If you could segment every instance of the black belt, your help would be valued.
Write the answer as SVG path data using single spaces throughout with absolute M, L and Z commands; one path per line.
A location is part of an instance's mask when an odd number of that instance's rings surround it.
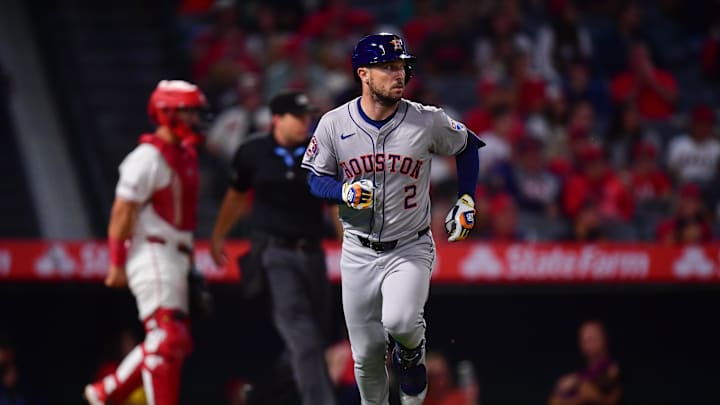
M 167 242 L 164 238 L 157 236 L 151 236 L 146 236 L 146 240 L 151 243 L 155 243 L 164 245 L 168 243 Z M 192 249 L 190 246 L 180 243 L 177 246 L 178 251 L 185 254 L 193 256 L 192 255 Z
M 372 241 L 367 238 L 361 236 L 357 236 L 363 246 L 369 248 L 378 252 L 382 252 L 391 250 L 397 247 L 399 240 L 395 240 L 382 242 L 378 241 Z M 418 238 L 424 235 L 428 232 L 430 228 L 428 227 L 416 233 Z

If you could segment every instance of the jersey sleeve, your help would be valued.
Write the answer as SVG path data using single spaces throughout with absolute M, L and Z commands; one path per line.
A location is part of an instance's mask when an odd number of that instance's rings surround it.
M 464 150 L 467 145 L 468 135 L 467 129 L 465 125 L 451 118 L 442 109 L 438 109 L 432 112 L 433 125 L 432 136 L 432 147 L 431 152 L 436 154 L 449 156 L 456 155 Z
M 309 143 L 303 158 L 301 166 L 306 169 L 311 171 L 317 175 L 333 176 L 337 176 L 337 162 L 336 155 L 332 139 L 333 132 L 330 120 L 324 116 L 320 121 Z
M 248 153 L 249 143 L 245 143 L 238 147 L 232 161 L 230 171 L 230 186 L 234 188 L 235 190 L 243 192 L 248 190 L 251 188 L 254 174 L 252 163 L 254 160 L 250 153 Z
M 115 192 L 116 196 L 127 200 L 142 203 L 148 200 L 151 196 L 154 190 L 160 186 L 157 184 L 161 161 L 162 157 L 159 152 L 154 146 L 146 144 L 141 144 L 127 156 L 119 166 L 119 171 L 120 177 Z

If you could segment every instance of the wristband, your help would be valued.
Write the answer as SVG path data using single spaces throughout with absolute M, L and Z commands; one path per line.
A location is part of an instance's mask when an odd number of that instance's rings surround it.
M 110 237 L 108 241 L 109 252 L 110 258 L 110 264 L 116 266 L 122 267 L 126 264 L 128 249 L 127 244 L 127 240 L 123 240 L 117 239 Z

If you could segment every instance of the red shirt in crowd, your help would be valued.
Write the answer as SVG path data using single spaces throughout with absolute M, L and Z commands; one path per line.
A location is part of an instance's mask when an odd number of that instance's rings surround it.
M 634 74 L 630 72 L 624 72 L 617 75 L 612 79 L 610 88 L 613 101 L 619 104 L 626 102 L 631 95 L 636 86 L 640 86 L 634 98 L 640 113 L 645 119 L 667 119 L 674 112 L 674 105 L 665 100 L 650 86 L 643 83 L 639 83 L 639 78 Z M 672 93 L 676 93 L 677 85 L 675 79 L 670 73 L 659 69 L 654 69 L 652 73 L 655 82 Z
M 631 220 L 634 209 L 634 205 L 632 197 L 626 186 L 622 183 L 616 175 L 609 171 L 599 179 L 594 181 L 582 174 L 574 174 L 568 180 L 565 187 L 563 198 L 563 206 L 567 214 L 571 217 L 575 217 L 586 202 L 593 202 L 597 205 L 603 217 L 625 220 Z
M 631 187 L 636 201 L 642 201 L 667 196 L 671 191 L 672 186 L 669 178 L 665 173 L 660 170 L 656 170 L 648 173 L 632 173 L 631 182 Z

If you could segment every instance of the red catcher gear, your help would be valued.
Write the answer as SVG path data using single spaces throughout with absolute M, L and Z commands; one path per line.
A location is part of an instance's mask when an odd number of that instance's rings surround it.
M 138 387 L 143 386 L 149 403 L 157 405 L 178 405 L 182 365 L 185 359 L 192 351 L 193 345 L 188 318 L 181 312 L 165 308 L 160 308 L 144 321 L 146 336 L 144 341 L 127 354 L 115 371 L 93 384 L 86 387 L 85 392 L 86 397 L 91 404 L 120 403 Z
M 167 126 L 176 135 L 184 140 L 191 140 L 196 139 L 202 135 L 198 129 L 193 126 L 186 123 L 177 116 L 177 109 L 203 109 L 207 107 L 206 97 L 197 86 L 185 81 L 179 80 L 161 80 L 151 95 L 148 104 L 148 113 L 152 122 L 158 125 Z
M 158 215 L 173 226 L 182 231 L 193 231 L 197 221 L 197 215 L 199 180 L 197 153 L 193 147 L 184 142 L 176 145 L 168 143 L 153 134 L 147 134 L 140 137 L 140 143 L 149 143 L 158 149 L 173 172 L 170 183 L 165 187 L 154 192 L 152 196 L 153 208 Z

